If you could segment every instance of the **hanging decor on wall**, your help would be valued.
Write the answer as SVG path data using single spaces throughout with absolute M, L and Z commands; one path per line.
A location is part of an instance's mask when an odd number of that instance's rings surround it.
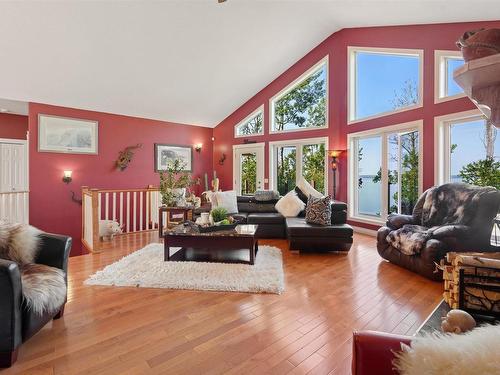
M 127 168 L 131 161 L 134 155 L 134 151 L 137 149 L 142 147 L 142 144 L 138 143 L 137 145 L 131 146 L 126 147 L 125 149 L 119 152 L 119 156 L 115 163 L 117 169 L 123 171 Z
M 78 154 L 98 154 L 98 122 L 96 121 L 60 117 L 56 116 L 39 114 L 38 119 L 38 151 L 43 152 L 69 153 Z
M 175 160 L 179 160 L 184 167 L 185 172 L 192 172 L 192 148 L 189 146 L 185 146 L 162 144 L 155 144 L 155 170 L 156 172 L 168 170 L 168 166 L 172 164 Z
M 219 160 L 219 165 L 224 165 L 224 163 L 226 159 L 226 155 L 224 152 Z

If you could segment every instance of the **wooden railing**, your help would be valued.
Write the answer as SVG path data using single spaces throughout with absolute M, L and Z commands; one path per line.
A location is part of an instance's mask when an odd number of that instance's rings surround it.
M 0 192 L 0 220 L 1 220 L 13 223 L 29 223 L 29 211 L 28 207 L 29 197 L 29 191 L 13 191 L 11 192 Z
M 97 189 L 84 186 L 82 189 L 82 244 L 91 252 L 100 252 L 105 247 L 102 240 L 99 235 L 99 225 L 101 220 L 115 220 L 120 224 L 124 233 L 129 233 L 154 230 L 158 228 L 158 208 L 161 204 L 161 199 L 159 188 L 151 186 L 143 189 Z

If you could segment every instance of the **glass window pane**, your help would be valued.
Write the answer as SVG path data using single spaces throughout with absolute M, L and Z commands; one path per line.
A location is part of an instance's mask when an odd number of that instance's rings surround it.
M 454 70 L 463 65 L 465 60 L 457 58 L 446 58 L 446 81 L 445 96 L 452 96 L 458 94 L 463 93 L 463 90 L 458 85 L 453 78 L 453 74 Z
M 358 159 L 357 176 L 357 186 L 358 214 L 367 215 L 381 217 L 381 177 L 381 159 L 382 139 L 379 135 L 375 137 L 358 139 L 357 146 Z
M 418 197 L 419 171 L 419 134 L 417 130 L 412 132 L 398 133 L 389 134 L 387 138 L 388 156 L 388 213 L 412 214 L 414 206 Z
M 241 170 L 240 174 L 241 178 L 241 195 L 250 195 L 254 194 L 256 190 L 257 170 L 257 157 L 256 153 L 246 153 L 241 155 L 240 160 L 240 166 Z
M 460 176 L 460 172 L 464 171 L 464 167 L 470 164 L 484 159 L 488 156 L 495 158 L 495 160 L 499 161 L 500 137 L 498 137 L 496 128 L 492 125 L 487 126 L 486 121 L 481 119 L 472 121 L 458 123 L 450 125 L 450 181 L 455 182 L 462 182 L 463 178 Z
M 282 131 L 313 127 L 322 127 L 326 126 L 326 94 L 327 68 L 325 63 L 303 80 L 296 85 L 289 91 L 274 101 L 273 106 L 273 130 L 278 131 Z
M 237 126 L 236 131 L 236 135 L 239 136 L 258 134 L 261 134 L 263 129 L 263 116 L 262 112 L 258 112 L 255 116 L 252 117 L 247 121 Z
M 388 213 L 397 213 L 399 210 L 399 180 L 400 160 L 399 151 L 400 153 L 399 144 L 399 140 L 400 138 L 398 133 L 388 134 L 387 140 L 388 160 Z
M 375 115 L 382 113 L 399 109 L 417 104 L 419 101 L 419 57 L 411 55 L 400 55 L 364 52 L 355 52 L 356 79 L 355 88 L 355 111 L 353 120 Z
M 412 214 L 414 206 L 419 197 L 419 141 L 420 143 L 418 131 L 401 134 L 400 139 L 401 151 L 400 155 L 401 191 L 401 200 L 399 213 L 408 215 Z
M 286 146 L 282 147 L 277 147 L 277 189 L 281 195 L 284 195 L 294 188 L 296 183 L 296 146 Z
M 304 145 L 302 149 L 302 174 L 307 181 L 318 191 L 324 193 L 325 191 L 325 146 L 322 142 L 321 144 Z

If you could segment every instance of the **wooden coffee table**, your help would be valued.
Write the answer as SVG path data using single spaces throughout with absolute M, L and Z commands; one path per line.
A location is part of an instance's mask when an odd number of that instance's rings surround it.
M 255 257 L 258 250 L 258 240 L 255 235 L 258 225 L 250 225 L 242 224 L 237 226 L 234 230 L 201 233 L 195 230 L 191 226 L 179 225 L 166 231 L 164 235 L 164 261 L 194 261 L 217 262 L 240 263 L 247 263 L 253 265 L 255 261 Z M 181 249 L 170 255 L 170 247 L 180 247 Z

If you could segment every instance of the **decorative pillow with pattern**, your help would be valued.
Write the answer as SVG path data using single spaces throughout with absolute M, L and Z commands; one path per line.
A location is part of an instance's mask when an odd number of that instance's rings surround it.
M 326 226 L 331 224 L 331 216 L 332 212 L 330 203 L 332 198 L 328 195 L 324 197 L 320 198 L 316 198 L 311 195 L 308 199 L 306 209 L 306 223 L 317 224 Z

